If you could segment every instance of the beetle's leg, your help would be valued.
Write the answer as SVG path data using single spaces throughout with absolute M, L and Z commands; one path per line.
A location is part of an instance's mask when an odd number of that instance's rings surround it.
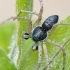
M 41 47 L 42 43 L 40 42 L 38 42 L 38 66 L 36 70 L 39 70 L 41 64 L 42 54 L 42 45 Z
M 39 14 L 38 13 L 25 10 L 22 10 L 18 13 L 17 18 L 21 13 L 25 13 L 24 12 L 29 14 L 33 14 L 38 16 L 38 18 L 34 24 L 33 26 L 34 28 L 37 24 L 38 26 L 42 18 L 43 8 L 43 4 L 42 0 L 38 0 L 40 1 L 41 8 Z M 15 19 L 14 18 L 14 20 L 15 20 Z
M 61 49 L 59 49 L 54 56 L 53 56 L 51 61 L 49 62 L 52 63 L 52 60 L 60 53 Z M 67 44 L 70 40 L 70 37 L 63 45 L 63 47 L 67 45 Z
M 66 62 L 66 53 L 64 47 L 57 43 L 48 39 L 47 41 L 53 44 L 54 45 L 55 45 L 61 49 L 63 53 L 63 63 L 62 70 L 66 69 L 65 68 Z
M 55 24 L 49 32 L 49 36 L 50 35 L 54 32 L 55 28 L 56 28 L 60 25 L 70 25 L 70 22 L 61 22 L 56 24 Z
M 12 19 L 14 20 L 15 19 L 26 20 L 29 22 L 28 27 L 28 32 L 30 35 L 32 28 L 32 22 L 30 18 L 22 17 L 11 17 L 9 18 L 5 21 L 0 24 L 1 25 L 2 25 L 8 21 Z
M 51 64 L 57 55 L 60 53 L 61 49 L 59 49 L 54 56 L 53 56 L 49 62 L 49 64 Z M 63 45 L 63 47 L 67 45 L 67 44 L 70 40 L 70 37 Z M 42 69 L 45 70 L 46 68 L 46 64 L 45 67 Z
M 35 12 L 28 11 L 24 10 L 21 10 L 17 16 L 17 18 L 20 14 L 26 12 L 24 13 L 34 14 L 38 16 L 38 18 L 34 24 L 33 26 L 34 28 L 37 24 L 38 26 L 42 18 L 43 9 L 43 5 L 42 0 L 38 0 L 40 1 L 41 8 L 39 14 Z
M 25 10 L 21 10 L 18 14 L 17 17 L 22 13 L 34 14 L 35 15 L 39 16 L 39 14 L 35 12 Z
M 38 18 L 35 22 L 33 26 L 34 27 L 35 27 L 40 24 L 42 18 L 43 10 L 43 4 L 42 0 L 38 0 L 40 1 L 40 6 L 41 6 Z
M 58 25 L 54 25 L 51 30 L 48 31 L 50 37 L 51 33 L 52 35 L 55 29 L 56 29 Z
M 50 70 L 50 67 L 48 54 L 46 44 L 47 43 L 43 42 L 43 48 L 46 60 L 46 61 L 47 66 L 46 64 L 47 70 Z
M 70 22 L 61 22 L 57 25 L 70 25 Z

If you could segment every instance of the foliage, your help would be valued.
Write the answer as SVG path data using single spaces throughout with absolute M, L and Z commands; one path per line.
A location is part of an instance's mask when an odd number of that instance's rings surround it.
M 8 58 L 7 53 L 9 53 L 8 45 L 9 46 L 11 42 L 11 38 L 14 28 L 15 30 L 15 25 L 11 24 L 6 24 L 8 25 L 0 26 L 0 70 L 17 70 L 15 66 L 12 61 Z
M 13 22 L 9 22 L 11 23 L 8 23 L 2 26 L 0 26 L 0 47 L 1 47 L 6 51 L 4 52 L 9 53 L 8 45 L 9 46 L 11 42 L 11 37 L 13 33 L 13 31 L 15 28 L 15 26 Z
M 12 61 L 9 60 L 11 59 L 9 59 L 4 51 L 4 49 L 3 51 L 0 47 L 0 70 L 17 70 L 15 67 L 15 66 Z

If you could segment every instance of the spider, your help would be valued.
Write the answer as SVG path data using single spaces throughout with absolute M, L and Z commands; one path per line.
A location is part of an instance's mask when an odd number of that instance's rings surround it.
M 18 19 L 27 20 L 29 22 L 28 27 L 28 33 L 25 33 L 23 36 L 23 38 L 27 40 L 27 39 L 32 38 L 32 40 L 36 43 L 32 46 L 32 50 L 38 50 L 38 66 L 36 70 L 39 70 L 41 64 L 42 52 L 42 48 L 43 46 L 44 53 L 46 60 L 46 70 L 50 70 L 50 65 L 53 60 L 58 54 L 60 51 L 61 50 L 62 50 L 63 56 L 63 61 L 62 70 L 66 69 L 65 68 L 66 60 L 66 55 L 64 47 L 69 41 L 70 39 L 66 42 L 63 46 L 49 39 L 48 38 L 47 36 L 49 31 L 50 31 L 49 35 L 53 33 L 54 29 L 59 25 L 65 25 L 65 23 L 61 23 L 57 24 L 59 17 L 58 15 L 52 15 L 47 18 L 40 27 L 40 25 L 39 25 L 42 19 L 43 9 L 43 4 L 42 0 L 39 0 L 41 8 L 40 9 L 39 13 L 29 11 L 23 10 L 22 9 L 16 17 L 11 17 L 4 22 L 1 24 L 3 24 L 7 21 L 11 19 L 16 20 L 14 19 Z M 49 59 L 46 45 L 46 41 L 50 42 L 50 43 L 55 45 L 56 46 L 60 48 L 60 50 L 53 56 L 51 62 Z M 38 16 L 38 18 L 33 25 L 34 30 L 33 28 L 32 30 L 32 22 L 30 18 L 24 17 L 20 17 L 18 16 L 22 13 L 24 13 L 24 12 L 29 14 L 33 14 Z

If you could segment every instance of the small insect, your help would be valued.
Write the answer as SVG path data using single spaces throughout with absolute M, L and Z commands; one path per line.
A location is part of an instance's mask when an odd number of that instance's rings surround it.
M 54 25 L 58 22 L 58 17 L 59 19 L 58 15 L 53 15 L 49 17 L 44 21 L 45 22 L 41 25 L 43 26 L 39 26 L 35 27 L 33 31 L 32 32 L 32 39 L 35 43 L 36 41 L 35 45 L 36 44 L 38 41 L 42 41 L 42 40 L 46 39 L 47 35 L 47 31 L 50 30 L 53 26 Z M 30 37 L 28 33 L 25 33 L 23 37 L 25 39 L 29 39 Z M 35 46 L 34 44 L 34 47 L 32 47 L 34 51 Z M 38 46 L 37 46 L 35 50 L 36 50 Z
M 31 36 L 32 39 L 35 43 L 32 47 L 33 50 L 39 50 L 38 53 L 39 53 L 38 58 L 39 58 L 38 61 L 38 66 L 39 66 L 40 66 L 41 61 L 42 51 L 41 45 L 43 44 L 44 53 L 46 58 L 46 62 L 48 66 L 48 70 L 50 69 L 49 66 L 49 62 L 47 53 L 47 49 L 45 43 L 45 41 L 47 37 L 47 31 L 51 29 L 55 23 L 56 24 L 58 21 L 58 17 L 59 19 L 58 15 L 53 15 L 49 17 L 44 21 L 45 22 L 41 25 L 43 26 L 39 26 L 35 27 L 31 34 L 33 36 Z M 31 35 L 27 33 L 25 33 L 23 37 L 25 39 L 29 39 L 30 37 L 29 35 Z M 65 55 L 64 49 L 63 51 L 64 55 Z M 39 67 L 38 68 L 36 69 L 39 70 Z M 39 45 L 38 46 L 38 44 L 39 44 Z
M 62 70 L 66 69 L 65 68 L 66 62 L 66 55 L 64 47 L 69 41 L 70 39 L 66 42 L 63 46 L 49 39 L 48 40 L 48 35 L 52 34 L 55 28 L 59 25 L 67 25 L 64 23 L 58 23 L 60 24 L 57 23 L 59 18 L 59 16 L 58 15 L 54 15 L 50 16 L 45 20 L 41 26 L 40 25 L 42 19 L 43 9 L 43 4 L 42 0 L 39 0 L 41 8 L 40 9 L 39 13 L 29 11 L 23 10 L 22 9 L 16 17 L 12 17 L 8 19 L 4 22 L 1 24 L 3 24 L 7 21 L 11 19 L 15 20 L 16 19 L 27 20 L 29 22 L 28 27 L 28 33 L 25 33 L 23 36 L 23 38 L 27 40 L 27 39 L 32 38 L 32 40 L 36 43 L 32 46 L 32 50 L 38 50 L 38 66 L 36 70 L 39 70 L 41 64 L 42 52 L 42 48 L 43 46 L 44 53 L 46 60 L 46 70 L 50 70 L 50 65 L 53 60 L 58 54 L 60 51 L 61 50 L 62 50 L 63 56 L 63 61 Z M 55 53 L 54 57 L 53 55 L 51 62 L 49 59 L 46 45 L 46 41 L 47 41 L 52 44 L 60 48 L 59 52 L 58 50 L 57 53 Z M 32 27 L 32 22 L 30 18 L 24 17 L 20 17 L 18 16 L 22 13 L 24 13 L 24 12 L 29 14 L 33 14 L 38 16 L 38 18 L 33 25 L 33 30 Z M 50 32 L 49 34 L 47 33 Z

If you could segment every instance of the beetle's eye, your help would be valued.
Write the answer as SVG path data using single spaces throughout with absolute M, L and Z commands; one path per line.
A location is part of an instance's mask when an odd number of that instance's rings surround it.
M 24 39 L 29 39 L 30 37 L 31 36 L 27 33 L 26 32 L 23 36 Z

